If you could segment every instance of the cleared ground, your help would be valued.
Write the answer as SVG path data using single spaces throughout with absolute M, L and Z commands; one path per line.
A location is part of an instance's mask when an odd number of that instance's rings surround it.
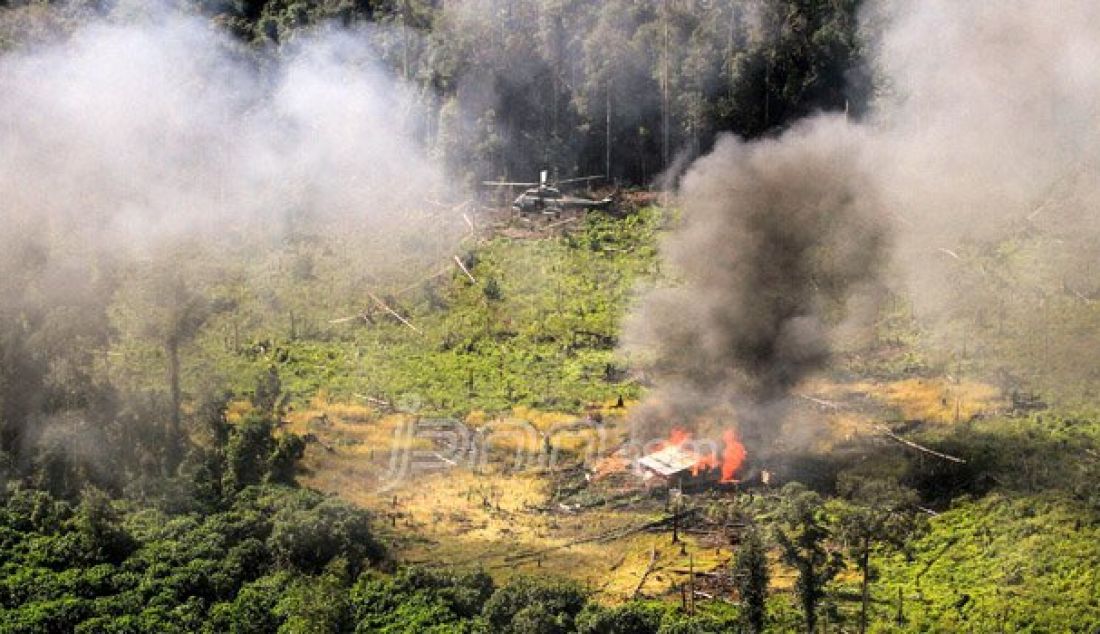
M 682 531 L 680 543 L 673 543 L 671 525 L 643 528 L 668 517 L 671 509 L 661 493 L 615 493 L 606 484 L 578 485 L 591 491 L 596 504 L 582 508 L 560 504 L 561 488 L 577 480 L 582 453 L 593 445 L 583 432 L 555 437 L 560 456 L 552 468 L 535 460 L 516 470 L 517 449 L 537 456 L 542 442 L 540 435 L 505 434 L 494 445 L 494 451 L 475 466 L 450 460 L 437 442 L 410 432 L 417 419 L 409 414 L 380 412 L 364 405 L 333 403 L 321 395 L 306 408 L 290 413 L 288 430 L 310 437 L 302 483 L 373 509 L 379 516 L 378 522 L 397 557 L 405 563 L 482 567 L 501 580 L 517 574 L 545 573 L 573 578 L 600 593 L 607 602 L 618 602 L 636 595 L 679 600 L 679 588 L 695 570 L 698 588 L 708 588 L 733 557 L 736 537 L 714 529 Z M 1005 406 L 991 386 L 975 383 L 957 384 L 939 379 L 907 379 L 898 381 L 833 383 L 822 380 L 808 385 L 802 395 L 807 415 L 819 419 L 811 450 L 824 453 L 856 436 L 875 433 L 875 426 L 885 421 L 919 421 L 932 425 L 949 425 L 996 412 Z M 506 421 L 545 433 L 576 418 L 567 415 L 518 407 Z M 604 421 L 603 454 L 619 446 L 625 434 L 625 413 L 606 404 L 594 410 Z M 683 505 L 705 509 L 736 506 L 737 487 L 686 496 Z M 794 574 L 777 563 L 772 581 L 775 590 L 790 591 Z M 502 422 L 475 412 L 464 421 L 474 430 Z

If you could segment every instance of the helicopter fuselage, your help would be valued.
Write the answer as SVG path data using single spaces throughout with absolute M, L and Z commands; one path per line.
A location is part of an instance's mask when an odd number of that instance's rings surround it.
M 553 187 L 544 186 L 529 189 L 517 197 L 511 207 L 522 213 L 541 213 L 556 214 L 566 210 L 579 209 L 606 209 L 610 207 L 612 200 L 608 198 L 597 200 L 562 195 L 559 189 Z

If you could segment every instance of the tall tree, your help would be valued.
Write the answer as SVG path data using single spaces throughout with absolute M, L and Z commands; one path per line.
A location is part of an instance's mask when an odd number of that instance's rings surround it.
M 752 527 L 741 544 L 734 561 L 733 572 L 734 583 L 741 601 L 743 620 L 749 631 L 755 634 L 763 633 L 766 616 L 766 603 L 769 574 L 766 549 L 762 537 L 756 528 Z
M 850 474 L 843 474 L 839 480 L 838 489 L 848 502 L 836 504 L 839 534 L 844 540 L 861 574 L 861 595 L 860 632 L 866 632 L 870 597 L 871 557 L 872 550 L 878 545 L 887 545 L 902 549 L 919 524 L 919 518 L 916 514 L 917 493 L 890 480 L 874 478 L 865 478 Z
M 151 344 L 160 348 L 165 362 L 165 379 L 169 400 L 169 405 L 164 466 L 167 471 L 174 471 L 181 459 L 184 437 L 181 420 L 182 416 L 181 356 L 185 347 L 193 340 L 212 313 L 211 303 L 201 294 L 195 291 L 180 271 L 166 261 L 154 264 L 149 270 L 137 273 L 137 281 L 123 299 L 119 313 L 125 327 L 133 328 Z
M 784 560 L 797 570 L 796 592 L 803 612 L 807 634 L 816 632 L 817 606 L 825 595 L 825 587 L 839 572 L 843 567 L 839 553 L 829 551 L 826 542 L 830 535 L 827 526 L 822 499 L 818 494 L 797 483 L 790 483 L 782 489 L 776 532 L 776 539 L 782 550 Z

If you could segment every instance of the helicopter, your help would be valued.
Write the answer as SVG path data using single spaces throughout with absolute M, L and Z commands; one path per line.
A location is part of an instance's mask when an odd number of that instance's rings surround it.
M 607 197 L 599 200 L 563 195 L 558 186 L 601 179 L 604 176 L 587 176 L 557 181 L 554 186 L 548 185 L 548 170 L 541 170 L 539 183 L 519 182 L 483 181 L 482 185 L 498 187 L 529 187 L 513 201 L 512 208 L 521 213 L 539 213 L 549 215 L 557 215 L 566 210 L 609 209 L 613 203 L 613 197 Z

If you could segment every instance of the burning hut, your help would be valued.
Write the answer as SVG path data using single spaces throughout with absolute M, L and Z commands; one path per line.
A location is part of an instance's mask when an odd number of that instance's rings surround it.
M 746 451 L 731 429 L 724 432 L 721 453 L 717 442 L 709 440 L 694 440 L 690 434 L 681 430 L 673 430 L 668 441 L 662 442 L 656 450 L 639 458 L 635 464 L 636 471 L 648 486 L 664 486 L 676 482 L 686 482 L 692 479 L 709 481 L 714 480 L 724 483 L 736 482 L 734 476 L 746 457 Z
M 647 483 L 651 482 L 663 484 L 696 469 L 696 465 L 700 462 L 700 457 L 693 452 L 677 445 L 670 445 L 638 459 L 637 464 L 637 471 Z

